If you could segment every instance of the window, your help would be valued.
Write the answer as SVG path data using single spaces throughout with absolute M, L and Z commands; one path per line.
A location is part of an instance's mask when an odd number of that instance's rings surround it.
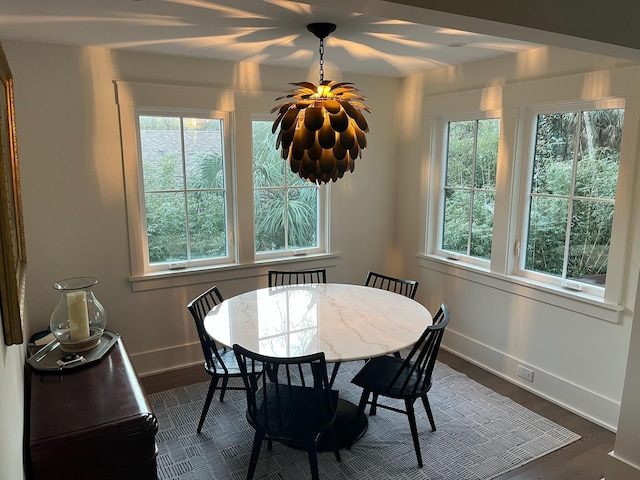
M 214 263 L 228 260 L 233 250 L 230 240 L 227 180 L 227 143 L 225 139 L 226 120 L 224 114 L 215 115 L 211 118 L 140 111 L 137 116 L 139 133 L 140 149 L 139 159 L 142 171 L 143 215 L 146 225 L 146 241 L 149 271 Z
M 551 112 L 531 112 L 529 123 L 534 134 L 530 165 L 527 171 L 528 192 L 522 238 L 524 250 L 520 260 L 520 274 L 571 289 L 593 292 L 595 287 L 603 287 L 606 279 L 611 238 L 619 167 L 624 112 L 623 108 L 590 109 L 578 108 L 569 111 Z
M 304 181 L 290 171 L 288 163 L 282 159 L 275 147 L 275 136 L 272 132 L 272 120 L 253 120 L 252 125 L 255 239 L 255 254 L 276 255 L 285 252 L 312 252 L 319 251 L 321 246 L 321 232 L 319 208 L 321 187 L 313 183 Z
M 590 98 L 583 89 L 590 77 L 562 77 L 429 97 L 425 101 L 424 124 L 430 134 L 425 137 L 425 154 L 430 159 L 428 183 L 424 185 L 426 222 L 424 234 L 425 256 L 419 255 L 419 266 L 607 321 L 618 322 L 623 308 L 628 266 L 623 253 L 628 250 L 633 226 L 633 196 L 636 174 L 638 117 L 629 113 L 637 108 L 632 89 L 622 84 L 611 89 L 605 98 Z
M 440 246 L 450 258 L 453 253 L 488 261 L 491 255 L 496 181 L 496 171 L 500 123 L 497 117 L 462 121 L 450 121 L 446 124 L 445 171 L 442 188 L 442 207 L 440 227 Z
M 266 113 L 273 105 L 273 94 L 201 87 L 115 81 L 115 100 L 118 108 L 122 146 L 131 268 L 131 281 L 136 291 L 187 284 L 197 275 L 202 283 L 246 275 L 260 275 L 268 264 L 286 260 L 290 269 L 325 267 L 336 259 L 328 253 L 328 233 L 329 187 L 304 182 L 290 172 L 287 163 L 279 157 L 271 127 L 274 117 Z M 176 269 L 181 273 L 172 275 Z

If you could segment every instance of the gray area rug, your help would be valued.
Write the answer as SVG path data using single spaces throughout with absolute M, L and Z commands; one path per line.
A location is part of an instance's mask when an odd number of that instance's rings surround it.
M 350 450 L 341 450 L 341 463 L 337 462 L 332 451 L 318 453 L 320 477 L 327 480 L 353 479 L 372 480 L 400 479 L 405 480 L 486 480 L 507 472 L 579 439 L 578 435 L 496 393 L 438 361 L 434 373 L 434 382 L 429 397 L 437 428 L 433 433 L 420 401 L 415 404 L 424 468 L 418 468 L 406 415 L 379 409 L 377 415 L 369 418 L 368 431 Z M 197 434 L 196 429 L 209 382 L 205 382 L 149 395 L 159 422 L 158 443 L 158 479 L 187 479 L 245 480 L 254 432 L 245 419 L 246 400 L 244 391 L 227 391 L 224 402 L 219 402 L 219 392 L 216 393 L 201 433 Z M 310 478 L 307 453 L 274 442 L 272 450 L 268 451 L 264 441 L 254 478 L 270 480 L 301 480 Z M 357 404 L 361 391 L 349 381 L 362 366 L 363 362 L 349 362 L 341 365 L 334 387 L 340 390 L 341 397 Z

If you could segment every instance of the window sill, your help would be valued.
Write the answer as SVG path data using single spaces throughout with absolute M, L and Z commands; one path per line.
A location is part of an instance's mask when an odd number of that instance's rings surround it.
M 146 291 L 167 288 L 178 287 L 202 283 L 211 283 L 252 277 L 267 276 L 267 272 L 274 267 L 279 268 L 304 269 L 323 268 L 337 265 L 340 259 L 340 254 L 324 254 L 324 253 L 286 258 L 261 260 L 248 264 L 229 264 L 173 270 L 167 270 L 151 272 L 138 276 L 130 276 L 129 281 L 133 292 Z
M 500 274 L 481 267 L 468 264 L 462 264 L 439 256 L 418 254 L 418 265 L 424 268 L 442 273 L 534 300 L 612 323 L 619 323 L 624 306 L 608 303 L 601 298 L 577 292 L 570 292 L 560 288 L 537 282 L 521 277 Z

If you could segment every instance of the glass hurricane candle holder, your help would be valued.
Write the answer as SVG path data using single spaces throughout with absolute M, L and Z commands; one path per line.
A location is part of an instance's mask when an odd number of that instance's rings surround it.
M 50 330 L 60 343 L 62 350 L 68 352 L 81 352 L 89 350 L 95 347 L 99 344 L 107 322 L 107 316 L 103 306 L 94 295 L 92 288 L 99 282 L 95 277 L 75 277 L 54 282 L 54 288 L 60 292 L 61 296 L 59 302 L 53 311 L 50 318 Z

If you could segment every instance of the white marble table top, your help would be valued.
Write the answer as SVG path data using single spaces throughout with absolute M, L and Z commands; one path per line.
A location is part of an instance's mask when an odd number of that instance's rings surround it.
M 255 290 L 228 299 L 210 311 L 205 320 L 205 329 L 216 341 L 227 346 L 238 344 L 265 355 L 283 357 L 299 356 L 324 351 L 327 362 L 349 361 L 370 358 L 393 352 L 412 345 L 432 321 L 431 313 L 421 304 L 402 295 L 379 289 L 356 285 L 328 283 L 285 286 Z

